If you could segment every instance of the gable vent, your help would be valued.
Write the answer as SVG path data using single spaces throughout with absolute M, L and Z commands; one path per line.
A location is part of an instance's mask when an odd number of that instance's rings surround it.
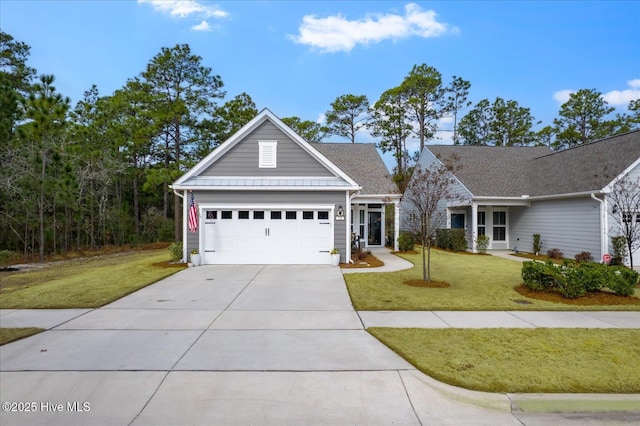
M 276 168 L 277 164 L 277 141 L 258 141 L 259 149 L 259 168 Z

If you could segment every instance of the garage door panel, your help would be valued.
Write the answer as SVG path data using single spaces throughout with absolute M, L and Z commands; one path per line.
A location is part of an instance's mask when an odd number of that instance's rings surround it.
M 217 211 L 218 220 L 206 221 L 203 234 L 205 254 L 203 261 L 210 264 L 324 264 L 330 262 L 328 253 L 331 249 L 333 227 L 328 217 L 328 210 L 323 210 L 321 215 L 317 210 L 283 208 L 279 210 L 233 210 Z M 208 216 L 215 216 L 212 212 Z

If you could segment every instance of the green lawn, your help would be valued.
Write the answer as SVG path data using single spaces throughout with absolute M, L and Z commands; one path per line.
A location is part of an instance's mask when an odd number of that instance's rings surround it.
M 400 256 L 414 263 L 414 267 L 408 270 L 386 273 L 344 274 L 345 279 L 354 307 L 358 310 L 472 310 L 476 311 L 501 310 L 640 310 L 640 305 L 612 305 L 578 306 L 526 298 L 515 291 L 514 287 L 522 283 L 520 262 L 486 255 L 459 254 L 432 249 L 432 279 L 449 283 L 449 288 L 427 288 L 410 286 L 403 283 L 407 280 L 418 280 L 422 278 L 421 254 Z M 637 297 L 640 290 L 636 290 Z
M 41 332 L 46 330 L 42 329 L 33 327 L 27 328 L 0 328 L 0 346 L 10 342 L 24 338 Z
M 640 360 L 640 330 L 613 329 L 417 329 L 369 328 L 369 332 L 426 374 L 440 381 L 453 385 L 480 391 L 522 393 L 640 393 L 640 377 L 638 367 Z
M 73 260 L 67 261 L 40 269 L 26 272 L 13 272 L 0 274 L 0 309 L 73 308 L 93 308 L 102 306 L 179 271 L 182 267 L 166 267 L 169 257 L 168 250 L 162 249 Z

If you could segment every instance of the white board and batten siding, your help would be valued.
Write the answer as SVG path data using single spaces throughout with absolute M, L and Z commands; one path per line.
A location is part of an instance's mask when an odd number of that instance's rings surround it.
M 510 248 L 526 252 L 533 252 L 533 233 L 541 234 L 542 246 L 542 253 L 546 253 L 548 249 L 556 248 L 560 249 L 566 258 L 572 258 L 578 253 L 585 251 L 590 252 L 596 261 L 602 258 L 600 237 L 601 233 L 600 204 L 589 197 L 580 197 L 580 198 L 534 201 L 527 207 L 510 207 L 509 213 L 510 225 Z

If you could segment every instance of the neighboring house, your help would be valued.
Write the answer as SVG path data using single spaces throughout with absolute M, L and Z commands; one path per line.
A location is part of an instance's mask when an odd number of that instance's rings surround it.
M 626 176 L 636 179 L 640 176 L 640 130 L 638 130 L 554 153 L 545 147 L 435 146 L 426 146 L 420 156 L 419 166 L 426 167 L 435 162 L 452 161 L 458 168 L 454 173 L 456 184 L 450 189 L 461 196 L 455 203 L 441 202 L 441 211 L 447 214 L 446 228 L 465 228 L 470 248 L 475 252 L 477 235 L 487 235 L 490 239 L 490 249 L 505 249 L 532 252 L 533 233 L 541 234 L 543 253 L 552 248 L 559 248 L 567 258 L 583 251 L 589 251 L 596 260 L 602 259 L 602 255 L 610 252 L 610 237 L 619 234 L 614 216 L 628 212 L 614 212 L 607 196 L 615 182 Z M 401 229 L 410 229 L 406 221 L 411 219 L 411 207 L 404 201 L 402 205 Z M 634 265 L 640 264 L 640 250 L 634 253 Z M 640 212 L 631 212 L 639 221 Z
M 352 231 L 361 235 L 367 247 L 383 246 L 385 242 L 385 204 L 394 204 L 397 219 L 400 197 L 374 144 L 326 143 L 310 144 L 305 141 L 271 112 L 265 109 L 180 178 L 171 187 L 183 199 L 183 235 L 184 259 L 194 249 L 200 251 L 202 264 L 329 264 L 331 249 L 339 248 L 342 263 L 350 260 Z M 193 233 L 187 228 L 192 195 L 197 205 L 198 229 Z M 396 221 L 394 241 L 400 226 Z

